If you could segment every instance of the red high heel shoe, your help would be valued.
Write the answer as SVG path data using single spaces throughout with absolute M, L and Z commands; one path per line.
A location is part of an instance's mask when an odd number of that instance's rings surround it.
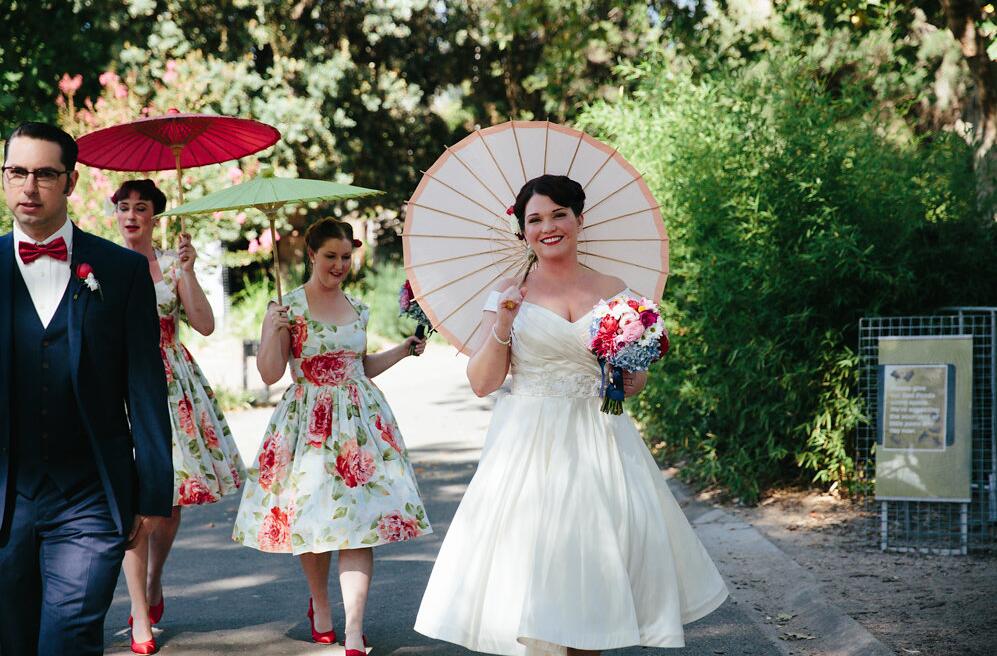
M 165 598 L 163 596 L 157 605 L 149 605 L 149 611 L 150 621 L 152 625 L 156 625 L 162 618 L 165 608 Z
M 336 642 L 336 636 L 334 628 L 327 632 L 317 632 L 315 628 L 314 617 L 314 613 L 312 600 L 310 597 L 309 602 L 308 616 L 311 627 L 311 633 L 313 642 L 324 644 L 332 644 Z M 362 656 L 366 656 L 365 651 Z
M 165 605 L 165 599 L 161 597 L 161 601 L 156 606 L 149 606 L 149 615 L 151 625 L 156 625 L 161 619 L 164 613 Z M 129 615 L 128 624 L 131 628 L 133 624 L 133 616 Z
M 158 647 L 154 637 L 147 641 L 137 642 L 134 638 L 133 633 L 131 636 L 131 650 L 133 653 L 145 656 L 157 653 Z

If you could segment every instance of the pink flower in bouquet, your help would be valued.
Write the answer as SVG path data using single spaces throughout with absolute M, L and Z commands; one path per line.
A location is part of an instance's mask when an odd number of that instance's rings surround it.
M 217 501 L 217 497 L 212 493 L 203 480 L 196 478 L 187 478 L 182 482 L 178 491 L 179 505 L 197 505 L 211 503 Z
M 336 460 L 336 469 L 348 487 L 355 487 L 366 484 L 373 476 L 376 470 L 376 466 L 373 457 L 367 452 L 361 448 L 356 440 L 348 440 L 341 448 Z
M 418 521 L 413 518 L 405 518 L 400 511 L 394 511 L 385 515 L 379 520 L 377 529 L 381 538 L 389 542 L 397 542 L 413 538 L 420 535 L 420 530 Z
M 620 347 L 625 346 L 639 340 L 644 330 L 644 325 L 642 324 L 640 316 L 635 313 L 627 313 L 620 319 L 619 328 L 619 332 L 616 338 L 616 342 Z
M 348 376 L 349 358 L 345 350 L 327 352 L 304 359 L 301 364 L 302 371 L 306 379 L 317 386 L 335 386 L 344 382 Z
M 265 517 L 257 537 L 260 548 L 265 551 L 282 551 L 290 549 L 290 534 L 288 514 L 275 505 Z

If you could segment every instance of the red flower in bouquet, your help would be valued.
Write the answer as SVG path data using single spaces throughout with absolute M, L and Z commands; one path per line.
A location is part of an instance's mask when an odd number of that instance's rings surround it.
M 310 417 L 308 431 L 308 444 L 317 448 L 323 446 L 326 440 L 331 435 L 332 421 L 332 410 L 333 396 L 329 391 L 318 394 Z
M 160 347 L 173 344 L 175 339 L 176 327 L 174 316 L 167 316 L 165 317 L 160 317 L 160 329 L 161 333 L 160 338 Z
M 189 398 L 185 395 L 178 403 L 178 411 L 180 427 L 183 432 L 189 436 L 195 436 L 197 429 L 192 416 L 193 407 Z
M 290 327 L 292 341 L 291 348 L 294 358 L 300 358 L 302 353 L 303 347 L 308 336 L 307 320 L 301 315 L 295 317 L 293 322 Z
M 405 518 L 400 511 L 394 511 L 382 516 L 378 523 L 377 530 L 381 538 L 389 542 L 398 542 L 417 537 L 421 534 L 418 522 L 413 518 Z
M 217 501 L 217 497 L 213 494 L 205 483 L 201 479 L 195 478 L 187 478 L 182 482 L 178 491 L 179 505 L 197 505 L 211 503 Z
M 267 437 L 258 459 L 259 473 L 259 485 L 265 490 L 269 491 L 274 482 L 283 478 L 284 473 L 290 461 L 290 453 L 283 436 L 276 432 Z
M 409 310 L 411 303 L 414 298 L 414 293 L 408 280 L 406 280 L 403 285 L 399 297 L 399 304 L 401 312 L 406 312 Z
M 366 484 L 373 476 L 376 470 L 376 466 L 373 457 L 361 448 L 356 440 L 348 440 L 341 448 L 336 460 L 336 467 L 345 484 L 351 488 Z
M 401 450 L 398 445 L 393 432 L 391 425 L 384 421 L 380 415 L 378 415 L 375 420 L 375 426 L 381 434 L 381 439 L 397 452 L 401 454 Z
M 348 367 L 350 360 L 346 351 L 332 351 L 304 359 L 301 364 L 302 371 L 306 379 L 318 386 L 335 386 L 344 382 L 348 376 Z
M 287 551 L 290 547 L 290 531 L 288 514 L 275 505 L 265 517 L 257 537 L 258 544 L 263 551 Z

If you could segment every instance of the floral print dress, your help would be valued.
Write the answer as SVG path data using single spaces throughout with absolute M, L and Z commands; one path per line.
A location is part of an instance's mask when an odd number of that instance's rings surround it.
M 172 457 L 174 472 L 174 506 L 182 506 L 212 503 L 238 490 L 246 474 L 231 433 L 211 388 L 199 367 L 177 337 L 177 326 L 183 308 L 178 296 L 179 262 L 174 251 L 157 252 L 157 260 L 164 277 L 155 284 L 161 333 L 160 348 L 166 374 L 172 434 Z
M 262 551 L 299 554 L 368 547 L 411 539 L 431 532 L 410 461 L 394 417 L 381 391 L 365 375 L 363 366 L 369 308 L 347 295 L 359 318 L 342 326 L 323 323 L 311 319 L 303 286 L 283 296 L 291 324 L 291 369 L 294 382 L 286 391 L 273 414 L 255 462 L 250 470 L 232 536 L 235 541 Z

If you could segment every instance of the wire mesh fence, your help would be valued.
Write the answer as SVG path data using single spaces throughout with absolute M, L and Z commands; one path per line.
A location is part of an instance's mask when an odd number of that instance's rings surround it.
M 963 503 L 916 501 L 877 501 L 871 493 L 867 497 L 870 539 L 876 540 L 883 549 L 944 554 L 965 554 L 971 552 L 997 552 L 997 418 L 995 414 L 997 363 L 997 308 L 945 308 L 936 315 L 922 316 L 863 318 L 860 323 L 859 336 L 860 361 L 859 392 L 865 402 L 868 421 L 857 432 L 857 471 L 864 480 L 873 482 L 875 475 L 878 413 L 879 339 L 885 337 L 971 336 L 973 345 L 971 502 Z

